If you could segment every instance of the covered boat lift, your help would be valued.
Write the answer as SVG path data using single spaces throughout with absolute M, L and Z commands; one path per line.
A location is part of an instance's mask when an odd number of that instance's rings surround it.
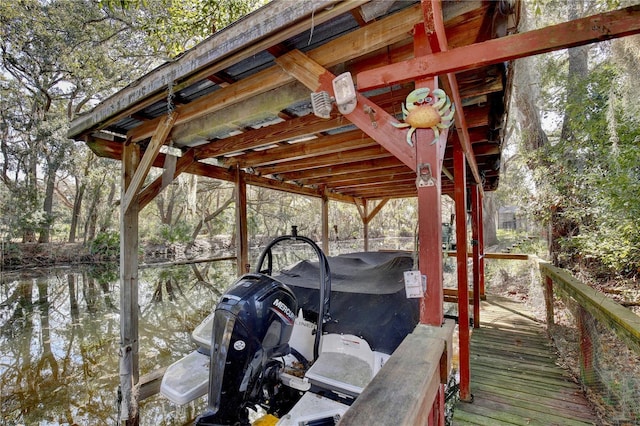
M 367 249 L 367 224 L 391 198 L 418 197 L 419 267 L 428 284 L 421 302 L 421 329 L 404 357 L 426 356 L 434 364 L 422 370 L 434 375 L 417 383 L 411 412 L 399 424 L 444 424 L 444 380 L 450 368 L 450 327 L 443 327 L 441 196 L 445 193 L 455 199 L 457 238 L 460 398 L 470 402 L 469 330 L 469 291 L 467 271 L 467 210 L 472 213 L 473 305 L 474 326 L 479 326 L 479 298 L 483 292 L 482 194 L 498 187 L 503 131 L 507 116 L 512 69 L 508 60 L 640 32 L 640 9 L 633 7 L 562 24 L 548 29 L 516 34 L 520 4 L 516 0 L 468 1 L 311 0 L 298 2 L 275 0 L 131 84 L 72 122 L 69 137 L 84 141 L 97 155 L 122 161 L 121 236 L 121 332 L 120 365 L 122 411 L 127 424 L 137 424 L 138 348 L 138 214 L 143 208 L 182 172 L 233 182 L 236 186 L 237 262 L 239 275 L 248 269 L 246 185 L 254 185 L 322 199 L 323 249 L 328 250 L 328 201 L 352 202 L 360 210 Z M 429 88 L 431 94 L 438 87 L 444 90 L 456 108 L 454 125 L 435 138 L 432 128 L 417 129 L 411 145 L 407 140 L 408 129 L 395 127 L 402 122 L 402 103 L 414 89 Z M 357 89 L 349 100 L 356 108 L 319 117 L 313 113 L 309 94 L 324 91 L 335 97 L 333 80 L 350 71 Z M 363 398 L 357 409 L 371 416 L 390 408 Z M 147 179 L 151 167 L 164 168 L 165 178 Z M 164 144 L 180 151 L 179 155 L 160 153 Z M 349 424 L 358 424 L 357 413 L 343 418 Z

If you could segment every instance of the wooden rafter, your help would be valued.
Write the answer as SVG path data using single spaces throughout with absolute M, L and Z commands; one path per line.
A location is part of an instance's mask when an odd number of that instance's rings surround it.
M 327 176 L 331 176 L 361 172 L 366 172 L 377 169 L 396 167 L 403 165 L 397 158 L 392 157 L 382 159 L 363 161 L 353 164 L 340 165 L 317 168 L 305 171 L 298 171 L 278 174 L 280 179 L 288 181 L 296 181 L 300 179 L 307 179 Z
M 388 158 L 392 156 L 386 149 L 376 144 L 375 146 L 346 150 L 334 153 L 319 155 L 312 157 L 289 161 L 274 165 L 269 166 L 257 167 L 256 170 L 259 174 L 265 175 L 283 173 L 291 171 L 298 171 L 333 165 L 349 164 L 381 158 Z
M 640 33 L 640 6 L 636 5 L 622 9 L 585 18 L 579 19 L 532 31 L 507 36 L 453 49 L 414 59 L 361 72 L 357 77 L 359 90 L 371 89 L 438 75 L 457 72 L 557 50 Z
M 252 152 L 245 154 L 240 158 L 232 157 L 224 162 L 229 165 L 239 164 L 243 167 L 252 167 L 271 164 L 277 164 L 283 162 L 320 155 L 335 153 L 351 149 L 370 147 L 376 145 L 376 142 L 359 130 L 356 130 L 333 135 L 319 137 L 309 141 L 292 144 L 286 144 L 273 148 L 265 150 Z
M 323 119 L 311 114 L 291 119 L 269 126 L 249 131 L 223 139 L 214 141 L 196 148 L 198 159 L 217 157 L 231 153 L 245 151 L 299 138 L 314 135 L 320 138 L 331 136 L 321 136 L 320 133 L 327 132 L 351 124 L 344 116 L 337 114 L 333 115 L 331 119 Z M 371 97 L 372 101 L 390 112 L 394 105 L 403 100 L 410 91 L 407 87 L 390 93 L 386 93 Z M 228 164 L 236 164 L 232 158 Z
M 356 30 L 313 50 L 308 53 L 309 57 L 323 66 L 328 67 L 356 58 L 367 52 L 372 52 L 385 47 L 389 44 L 407 37 L 412 28 L 420 20 L 419 7 L 410 7 L 385 19 L 374 22 L 364 28 Z M 180 116 L 176 124 L 178 126 L 255 96 L 283 86 L 294 79 L 277 65 L 259 72 L 248 78 L 239 81 L 176 109 Z M 129 135 L 133 141 L 143 140 L 151 136 L 159 120 L 155 119 L 144 123 L 131 131 Z
M 401 165 L 397 167 L 389 167 L 378 169 L 370 169 L 362 171 L 354 171 L 348 174 L 333 175 L 317 178 L 312 178 L 298 179 L 299 182 L 306 185 L 317 185 L 325 183 L 331 186 L 335 186 L 341 184 L 346 184 L 351 181 L 356 181 L 362 179 L 375 179 L 386 178 L 391 176 L 409 173 L 414 174 L 413 171 L 404 165 Z
M 403 140 L 407 131 L 400 132 L 391 124 L 398 123 L 396 119 L 387 113 L 379 106 L 357 92 L 357 106 L 353 112 L 345 115 L 348 119 L 380 144 L 401 161 L 411 168 L 415 170 L 415 151 Z M 297 49 L 275 60 L 287 72 L 296 78 L 313 92 L 322 91 L 333 93 L 332 81 L 335 77 L 332 73 Z M 371 115 L 364 110 L 371 111 Z

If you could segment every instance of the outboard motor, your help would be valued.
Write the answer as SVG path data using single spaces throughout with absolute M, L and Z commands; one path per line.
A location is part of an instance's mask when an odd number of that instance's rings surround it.
M 247 274 L 242 277 L 225 293 L 215 309 L 213 325 L 208 402 L 208 410 L 196 419 L 196 424 L 201 426 L 222 425 L 249 425 L 247 408 L 263 402 L 270 394 L 277 382 L 282 363 L 277 359 L 290 353 L 289 343 L 297 311 L 297 302 L 293 292 L 285 285 L 265 274 Z

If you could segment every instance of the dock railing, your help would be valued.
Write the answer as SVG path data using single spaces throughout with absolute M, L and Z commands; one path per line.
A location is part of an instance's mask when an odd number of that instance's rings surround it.
M 600 418 L 613 425 L 640 424 L 640 317 L 605 294 L 578 280 L 567 270 L 556 267 L 534 255 L 507 253 L 485 253 L 484 258 L 500 261 L 527 261 L 531 266 L 531 283 L 526 300 L 533 310 L 540 313 L 540 319 L 546 318 L 547 330 L 561 356 L 561 363 L 577 377 L 599 412 Z M 457 302 L 457 289 L 444 289 L 445 302 Z M 455 252 L 446 252 L 446 256 L 455 256 Z M 534 273 L 537 269 L 540 274 L 539 278 Z M 471 290 L 468 299 L 473 300 Z M 490 292 L 492 283 L 488 283 Z M 484 299 L 482 292 L 479 298 Z M 542 283 L 541 290 L 538 282 Z
M 554 266 L 547 262 L 537 259 L 543 282 L 545 301 L 547 327 L 557 346 L 565 344 L 570 347 L 567 341 L 576 340 L 579 375 L 583 384 L 600 400 L 598 406 L 601 416 L 613 424 L 633 424 L 640 419 L 640 316 L 616 302 L 607 296 L 577 279 L 568 271 Z M 572 320 L 578 332 L 577 336 L 571 333 Z
M 448 320 L 440 327 L 419 324 L 412 333 L 407 336 L 378 373 L 367 386 L 338 423 L 342 426 L 383 425 L 411 426 L 444 423 L 444 387 L 451 369 L 451 361 L 453 350 L 452 341 L 455 324 L 452 320 Z

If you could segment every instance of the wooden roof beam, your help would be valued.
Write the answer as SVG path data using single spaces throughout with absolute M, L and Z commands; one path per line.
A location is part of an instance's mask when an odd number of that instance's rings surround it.
M 358 198 L 369 199 L 396 198 L 402 198 L 417 197 L 417 192 L 414 179 L 413 182 L 404 186 L 395 185 L 388 187 L 378 187 L 371 189 L 356 191 L 351 195 Z
M 319 133 L 334 130 L 352 123 L 339 114 L 333 115 L 331 119 L 323 119 L 311 114 L 250 131 L 234 136 L 214 141 L 196 148 L 198 159 L 217 157 L 230 153 L 243 151 Z M 372 101 L 387 109 L 393 108 L 394 103 L 405 98 L 410 91 L 408 88 L 395 91 L 391 93 L 386 93 L 372 97 Z
M 308 141 L 291 144 L 286 143 L 280 146 L 264 150 L 251 152 L 245 154 L 240 157 L 232 157 L 225 160 L 225 165 L 231 165 L 240 164 L 241 167 L 253 167 L 280 163 L 318 155 L 336 153 L 345 150 L 375 146 L 377 143 L 372 139 L 359 130 L 346 132 L 327 136 L 322 136 Z
M 347 187 L 354 187 L 379 182 L 392 182 L 405 179 L 411 176 L 415 181 L 415 173 L 405 168 L 401 171 L 397 171 L 392 173 L 383 174 L 376 176 L 368 176 L 366 175 L 356 179 L 350 179 L 349 176 L 343 176 L 343 180 L 337 180 L 326 183 L 328 187 L 336 189 Z M 384 169 L 388 171 L 392 169 Z
M 567 22 L 532 31 L 507 36 L 449 50 L 361 72 L 357 76 L 359 90 L 366 90 L 435 76 L 443 74 L 478 68 L 489 65 L 558 50 L 640 33 L 640 4 L 629 7 Z
M 325 183 L 329 186 L 333 186 L 341 184 L 346 184 L 346 182 L 362 179 L 377 179 L 396 174 L 401 174 L 412 173 L 415 177 L 415 173 L 405 166 L 402 165 L 397 167 L 385 168 L 362 171 L 354 172 L 347 174 L 331 175 L 318 178 L 298 179 L 296 181 L 305 185 L 317 185 Z
M 344 116 L 352 122 L 409 167 L 415 170 L 415 149 L 407 144 L 404 137 L 407 131 L 400 131 L 391 124 L 398 123 L 396 119 L 387 113 L 379 106 L 356 91 L 357 105 L 354 111 Z M 296 78 L 313 92 L 324 91 L 333 94 L 332 81 L 335 77 L 332 73 L 300 51 L 295 50 L 276 59 L 277 63 L 287 72 Z M 365 108 L 373 112 L 371 116 L 365 112 Z
M 307 170 L 325 166 L 345 164 L 381 158 L 386 158 L 392 155 L 380 145 L 376 144 L 374 146 L 349 150 L 290 161 L 283 162 L 275 165 L 257 167 L 256 171 L 261 175 L 277 174 L 292 171 Z
M 400 184 L 411 181 L 415 182 L 415 173 L 410 171 L 405 173 L 389 175 L 386 179 L 382 180 L 378 178 L 365 178 L 356 180 L 352 180 L 344 182 L 337 182 L 327 186 L 337 192 L 341 192 L 344 190 L 370 187 L 377 185 Z
M 419 7 L 413 6 L 367 26 L 347 34 L 308 52 L 310 58 L 322 65 L 328 67 L 351 60 L 368 52 L 372 52 L 385 47 L 389 44 L 407 37 L 414 24 L 420 21 Z M 283 86 L 294 79 L 280 67 L 273 66 L 244 79 L 180 107 L 176 109 L 180 114 L 180 118 L 176 125 L 180 125 L 268 91 Z M 129 136 L 135 141 L 145 139 L 152 135 L 153 129 L 157 126 L 156 119 L 142 124 L 129 132 Z
M 403 163 L 392 155 L 391 157 L 382 159 L 365 161 L 357 163 L 342 165 L 323 167 L 302 171 L 298 171 L 286 173 L 280 173 L 277 178 L 285 181 L 295 181 L 344 174 L 363 172 L 379 169 L 397 167 L 403 165 Z

